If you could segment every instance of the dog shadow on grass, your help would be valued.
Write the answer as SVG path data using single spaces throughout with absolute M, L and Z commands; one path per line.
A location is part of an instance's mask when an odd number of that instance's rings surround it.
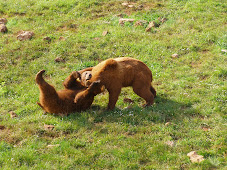
M 198 115 L 199 117 L 199 113 L 193 108 L 191 103 L 182 103 L 162 97 L 157 96 L 155 100 L 155 104 L 152 106 L 144 108 L 135 104 L 131 105 L 132 106 L 122 109 L 116 108 L 112 111 L 107 111 L 106 108 L 101 108 L 95 105 L 88 110 L 79 114 L 72 114 L 63 120 L 73 121 L 77 120 L 85 126 L 92 120 L 92 123 L 111 122 L 116 122 L 124 124 L 135 125 L 145 124 L 149 123 L 157 123 L 176 122 L 180 121 L 186 117 L 190 117 Z

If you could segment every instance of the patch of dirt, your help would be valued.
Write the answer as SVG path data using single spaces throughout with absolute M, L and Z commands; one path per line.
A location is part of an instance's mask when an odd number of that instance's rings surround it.
M 204 54 L 208 53 L 210 51 L 207 49 L 203 49 L 202 52 Z
M 7 22 L 8 22 L 6 18 L 0 18 L 0 24 L 7 24 Z
M 121 13 L 122 14 L 118 16 L 120 17 L 123 17 L 123 14 L 130 15 L 134 12 L 144 10 L 148 11 L 149 10 L 155 8 L 159 8 L 163 6 L 161 3 L 148 2 L 142 3 L 132 2 L 124 1 L 126 2 L 115 1 L 114 2 L 100 3 L 100 5 L 99 7 L 97 6 L 98 9 L 91 11 L 89 12 L 93 13 L 92 19 L 101 17 L 109 15 L 114 13 L 117 14 Z
M 58 26 L 56 30 L 59 31 L 68 31 L 66 30 L 76 31 L 78 27 L 79 26 L 75 23 L 73 22 L 75 21 L 71 21 L 70 19 L 70 21 L 63 23 L 59 26 Z
M 15 132 L 12 130 L 6 127 L 3 128 L 5 129 L 0 130 L 0 139 L 3 140 L 8 143 L 11 144 L 15 145 L 19 143 L 22 139 L 21 135 L 20 137 L 19 134 L 16 132 Z
M 0 125 L 0 130 L 4 130 L 5 128 L 5 126 L 4 125 Z
M 132 99 L 128 98 L 124 98 L 123 102 L 126 103 L 134 103 L 134 101 Z
M 60 63 L 62 62 L 63 63 L 66 61 L 62 58 L 58 57 L 56 59 L 55 57 L 55 62 Z
M 191 62 L 191 67 L 194 68 L 199 68 L 201 64 L 200 62 Z
M 12 15 L 24 16 L 27 14 L 24 12 L 15 12 L 11 14 L 14 14 Z
M 162 82 L 158 81 L 156 81 L 152 83 L 157 86 L 162 85 Z
M 125 135 L 128 136 L 133 136 L 137 133 L 135 132 L 127 131 L 129 132 L 125 132 Z
M 210 77 L 207 75 L 200 75 L 199 78 L 201 80 L 206 80 Z

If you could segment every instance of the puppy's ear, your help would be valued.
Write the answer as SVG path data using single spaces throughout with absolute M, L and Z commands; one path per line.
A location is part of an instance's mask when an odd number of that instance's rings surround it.
M 81 78 L 81 74 L 77 71 L 73 71 L 71 74 L 75 79 L 79 78 L 80 79 Z

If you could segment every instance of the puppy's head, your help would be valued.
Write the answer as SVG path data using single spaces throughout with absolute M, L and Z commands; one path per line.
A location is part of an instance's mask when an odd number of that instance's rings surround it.
M 87 71 L 83 72 L 80 76 L 81 84 L 85 86 L 87 86 L 87 81 L 88 81 L 92 78 L 92 74 L 91 73 L 93 72 L 89 71 Z

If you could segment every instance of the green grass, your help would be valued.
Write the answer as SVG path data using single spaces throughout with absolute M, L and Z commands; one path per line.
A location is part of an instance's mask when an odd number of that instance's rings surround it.
M 88 1 L 70 0 L 60 1 L 33 0 L 17 1 L 9 0 L 0 2 L 0 15 L 8 20 L 7 26 L 8 32 L 0 35 L 0 123 L 6 129 L 0 129 L 0 169 L 121 169 L 226 169 L 227 136 L 226 131 L 227 70 L 226 66 L 227 60 L 226 53 L 220 50 L 227 49 L 226 20 L 226 11 L 227 3 L 223 0 L 151 0 L 153 1 L 143 0 L 134 1 L 136 8 L 128 8 L 120 4 L 125 1 L 103 0 L 98 1 L 92 0 Z M 154 85 L 158 95 L 152 107 L 142 108 L 143 100 L 136 95 L 130 88 L 123 89 L 114 111 L 105 111 L 108 101 L 108 93 L 101 94 L 96 97 L 91 109 L 84 112 L 71 114 L 67 117 L 61 117 L 50 115 L 44 115 L 40 107 L 36 104 L 39 96 L 39 91 L 34 79 L 37 72 L 44 68 L 47 72 L 46 79 L 58 89 L 63 88 L 62 81 L 73 71 L 92 66 L 103 60 L 124 56 L 132 57 L 143 61 L 152 70 L 154 77 Z M 153 28 L 150 32 L 144 32 L 148 23 L 143 26 L 137 27 L 127 22 L 124 27 L 119 25 L 117 14 L 121 14 L 126 18 L 132 18 L 136 20 L 155 21 L 160 23 L 158 17 L 166 17 L 168 20 L 157 28 Z M 34 31 L 35 35 L 31 40 L 20 41 L 15 38 L 20 30 Z M 200 163 L 191 163 L 186 154 L 194 150 L 206 159 Z M 54 130 L 48 131 L 44 129 L 44 124 L 55 125 Z M 10 110 L 16 112 L 19 117 L 12 119 L 9 115 Z M 65 63 L 58 63 L 54 61 L 57 56 L 64 59 Z M 133 104 L 123 102 L 124 98 L 129 98 L 133 100 Z M 175 145 L 171 147 L 166 144 L 167 141 L 173 141 Z M 51 43 L 42 39 L 47 36 L 51 37 Z M 49 144 L 61 144 L 52 148 L 47 148 Z M 170 56 L 175 53 L 179 54 L 178 59 Z M 103 30 L 110 33 L 102 37 Z M 142 9 L 137 8 L 140 4 L 144 5 Z M 66 40 L 58 40 L 62 36 Z M 206 127 L 210 130 L 206 131 L 202 127 Z M 167 121 L 172 123 L 166 125 Z

